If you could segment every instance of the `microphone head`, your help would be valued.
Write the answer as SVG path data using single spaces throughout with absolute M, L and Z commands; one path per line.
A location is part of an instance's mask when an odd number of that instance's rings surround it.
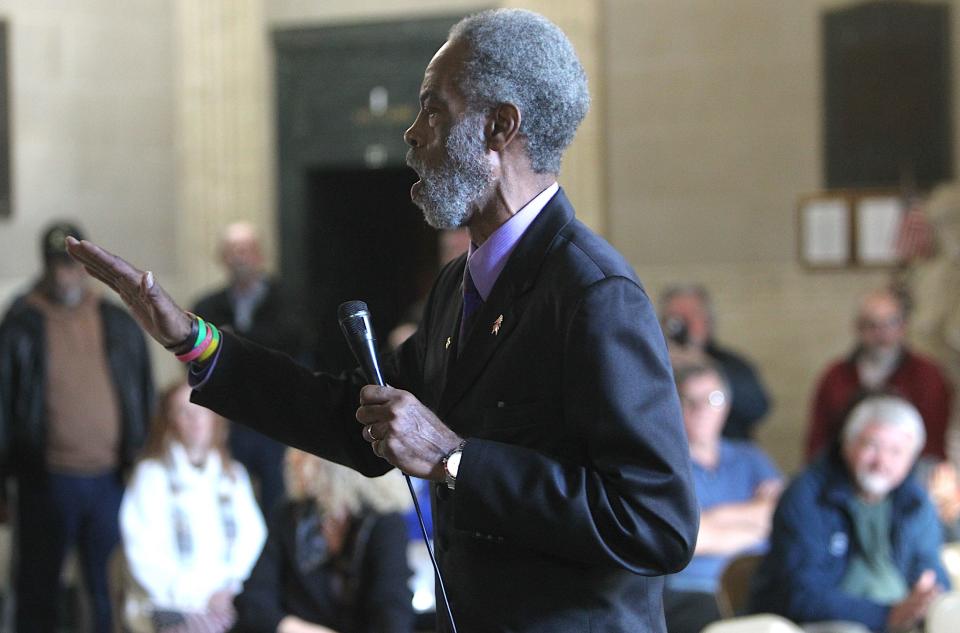
M 369 381 L 379 385 L 385 384 L 380 371 L 377 355 L 376 341 L 369 310 L 363 301 L 348 301 L 338 306 L 338 313 L 339 323 L 349 347 L 366 375 Z
M 358 300 L 343 302 L 338 308 L 338 319 L 341 326 L 344 330 L 345 335 L 349 334 L 352 335 L 362 334 L 366 332 L 370 318 L 370 313 L 365 302 Z

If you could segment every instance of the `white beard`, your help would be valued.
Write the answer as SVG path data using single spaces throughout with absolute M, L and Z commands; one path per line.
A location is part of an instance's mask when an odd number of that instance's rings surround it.
M 895 486 L 893 482 L 886 476 L 874 473 L 863 472 L 859 472 L 854 475 L 858 485 L 861 490 L 867 494 L 874 497 L 885 497 Z
M 485 115 L 478 113 L 468 113 L 452 127 L 445 144 L 445 158 L 438 167 L 428 167 L 419 160 L 412 149 L 407 152 L 406 163 L 419 174 L 421 182 L 413 202 L 422 209 L 426 222 L 436 229 L 454 229 L 465 225 L 493 178 L 492 170 L 486 156 L 486 145 L 482 135 Z

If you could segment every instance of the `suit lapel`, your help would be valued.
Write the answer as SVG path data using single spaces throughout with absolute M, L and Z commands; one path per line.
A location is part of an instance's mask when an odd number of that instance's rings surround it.
M 447 381 L 441 396 L 439 414 L 442 418 L 465 394 L 474 384 L 494 353 L 503 346 L 521 320 L 525 304 L 523 296 L 533 285 L 548 249 L 562 228 L 574 218 L 573 209 L 561 188 L 544 208 L 520 239 L 477 317 L 472 330 L 458 358 L 451 362 L 456 355 L 456 335 L 447 356 Z M 459 322 L 462 311 L 462 287 L 460 300 L 448 302 L 458 307 L 455 320 L 456 332 L 459 332 Z

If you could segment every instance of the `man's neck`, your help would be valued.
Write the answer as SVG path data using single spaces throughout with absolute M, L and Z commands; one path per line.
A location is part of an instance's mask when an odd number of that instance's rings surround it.
M 482 245 L 494 232 L 541 192 L 556 180 L 556 174 L 544 174 L 528 173 L 522 177 L 498 179 L 489 197 L 473 214 L 467 225 L 471 241 L 478 246 Z

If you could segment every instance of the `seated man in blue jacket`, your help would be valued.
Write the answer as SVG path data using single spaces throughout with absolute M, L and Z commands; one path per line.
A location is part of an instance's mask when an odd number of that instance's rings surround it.
M 801 623 L 844 620 L 859 622 L 874 631 L 907 631 L 922 622 L 932 601 L 950 583 L 940 562 L 941 532 L 937 515 L 925 491 L 908 475 L 926 440 L 921 416 L 913 405 L 895 396 L 873 395 L 860 402 L 849 414 L 839 444 L 797 477 L 783 495 L 775 513 L 769 553 L 758 570 L 754 585 L 753 606 L 756 611 L 773 612 Z

